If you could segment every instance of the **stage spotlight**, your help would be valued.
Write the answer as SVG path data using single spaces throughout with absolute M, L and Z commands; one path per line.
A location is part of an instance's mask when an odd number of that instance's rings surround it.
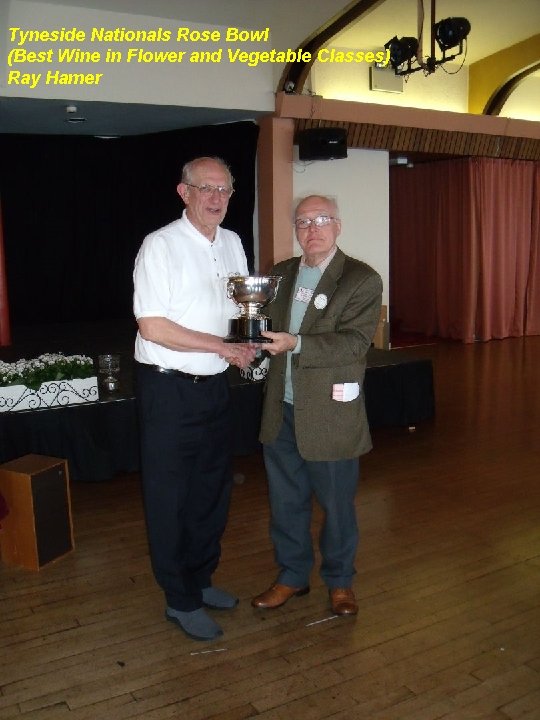
M 470 23 L 466 18 L 460 17 L 452 17 L 440 21 L 434 24 L 433 28 L 436 41 L 443 52 L 451 48 L 459 46 L 468 35 L 471 29 Z
M 395 36 L 384 45 L 385 49 L 389 50 L 390 54 L 390 63 L 393 69 L 396 70 L 406 62 L 409 62 L 415 58 L 418 50 L 418 40 L 413 37 L 403 37 L 399 39 Z

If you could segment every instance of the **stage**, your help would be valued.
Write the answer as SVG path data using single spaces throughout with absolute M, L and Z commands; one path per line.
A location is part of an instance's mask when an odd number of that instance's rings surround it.
M 70 476 L 73 481 L 94 482 L 108 480 L 120 474 L 136 472 L 139 466 L 138 451 L 138 435 L 132 352 L 136 324 L 128 321 L 114 321 L 109 323 L 87 323 L 74 326 L 58 325 L 23 329 L 13 333 L 13 345 L 0 349 L 0 359 L 10 362 L 23 357 L 29 359 L 45 352 L 62 352 L 66 354 L 85 354 L 97 360 L 98 353 L 113 352 L 121 355 L 120 390 L 112 394 L 101 393 L 99 402 L 40 410 L 0 413 L 0 464 L 29 453 L 68 459 Z M 369 423 L 372 429 L 390 426 L 410 427 L 432 419 L 435 409 L 432 361 L 414 356 L 414 351 L 382 350 L 370 348 L 364 388 Z M 258 434 L 262 401 L 263 384 L 243 381 L 235 367 L 228 371 L 231 389 L 233 413 L 234 455 L 247 455 L 259 451 Z

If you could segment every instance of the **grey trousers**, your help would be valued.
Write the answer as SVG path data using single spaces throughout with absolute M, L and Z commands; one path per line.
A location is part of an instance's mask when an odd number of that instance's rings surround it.
M 350 588 L 355 570 L 354 565 L 359 536 L 355 505 L 355 498 L 359 477 L 359 458 L 334 461 L 306 461 L 299 454 L 296 442 L 294 426 L 294 407 L 284 402 L 284 418 L 279 434 L 275 441 L 264 445 L 264 459 L 268 478 L 271 515 L 270 531 L 279 572 L 277 582 L 295 587 L 304 587 L 309 585 L 310 574 L 314 564 L 314 556 L 311 529 L 313 495 L 325 513 L 319 537 L 319 547 L 322 557 L 320 572 L 322 579 L 329 588 Z

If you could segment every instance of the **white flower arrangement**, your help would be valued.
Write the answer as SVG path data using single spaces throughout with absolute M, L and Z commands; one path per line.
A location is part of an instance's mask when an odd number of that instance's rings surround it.
M 60 353 L 48 353 L 31 360 L 21 359 L 11 363 L 0 361 L 0 387 L 23 385 L 37 391 L 43 382 L 66 380 L 83 379 L 96 375 L 92 358 L 84 355 L 73 355 L 67 356 Z

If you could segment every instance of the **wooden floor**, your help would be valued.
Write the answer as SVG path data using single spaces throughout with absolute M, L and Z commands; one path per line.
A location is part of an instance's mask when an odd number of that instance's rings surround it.
M 358 618 L 332 618 L 324 588 L 314 571 L 311 593 L 271 612 L 254 611 L 248 601 L 275 577 L 267 529 L 268 511 L 261 457 L 255 456 L 236 462 L 246 482 L 236 485 L 217 583 L 239 593 L 242 602 L 235 611 L 217 616 L 225 631 L 222 641 L 208 644 L 191 641 L 163 618 L 163 601 L 150 573 L 137 476 L 100 484 L 77 484 L 72 487 L 76 550 L 36 573 L 0 565 L 0 718 L 31 718 L 37 720 L 197 719 L 332 720 L 511 720 L 540 719 L 540 336 L 471 345 L 449 343 L 417 348 L 417 355 L 434 359 L 437 407 L 435 420 L 410 432 L 405 428 L 385 429 L 374 434 L 375 450 L 363 460 L 357 507 L 362 529 L 355 586 L 360 605 Z

